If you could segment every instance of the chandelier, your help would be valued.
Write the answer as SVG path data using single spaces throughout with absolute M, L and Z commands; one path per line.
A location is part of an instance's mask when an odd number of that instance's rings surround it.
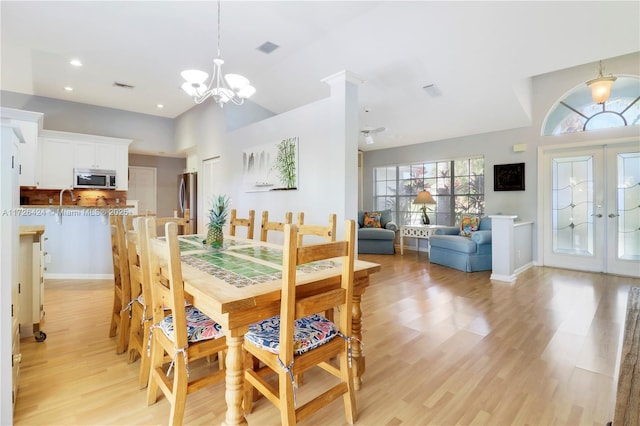
M 611 92 L 611 88 L 613 83 L 618 77 L 612 75 L 604 76 L 603 73 L 602 60 L 599 63 L 599 75 L 597 78 L 587 81 L 585 84 L 591 88 L 592 92 L 592 97 L 594 101 L 599 104 L 603 104 L 609 97 Z
M 256 90 L 250 83 L 248 79 L 238 74 L 227 74 L 223 76 L 221 68 L 224 63 L 220 53 L 220 0 L 218 0 L 217 7 L 218 16 L 217 51 L 217 58 L 213 60 L 213 72 L 210 80 L 208 84 L 205 83 L 209 76 L 206 72 L 198 70 L 186 70 L 181 72 L 181 76 L 186 80 L 181 87 L 185 92 L 193 98 L 196 104 L 200 104 L 210 97 L 218 104 L 222 107 L 230 101 L 237 105 L 241 105 L 245 100 L 254 94 Z

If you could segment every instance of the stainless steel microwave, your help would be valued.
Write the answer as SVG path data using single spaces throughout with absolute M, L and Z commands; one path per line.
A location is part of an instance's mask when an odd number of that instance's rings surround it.
M 74 181 L 73 188 L 92 189 L 116 189 L 117 184 L 116 179 L 116 172 L 112 170 L 82 169 L 76 168 L 74 171 Z

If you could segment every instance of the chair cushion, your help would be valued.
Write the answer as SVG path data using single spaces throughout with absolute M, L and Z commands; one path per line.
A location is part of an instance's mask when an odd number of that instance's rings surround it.
M 386 227 L 387 223 L 391 222 L 392 218 L 392 213 L 390 209 L 384 209 L 386 210 L 377 211 L 381 214 L 380 219 L 380 223 L 382 228 Z M 364 214 L 365 212 L 359 209 L 358 214 L 358 223 L 360 228 L 364 227 Z
M 333 339 L 337 334 L 337 330 L 334 324 L 324 317 L 318 314 L 314 314 L 294 321 L 294 354 L 299 355 L 311 350 Z M 270 318 L 251 325 L 250 324 L 249 330 L 245 335 L 245 340 L 258 347 L 272 353 L 279 354 L 279 340 L 280 316 L 277 315 Z
M 381 222 L 381 218 L 382 214 L 379 212 L 375 212 L 371 211 L 373 212 L 364 212 L 363 220 L 364 222 L 364 228 L 380 228 L 382 227 Z
M 219 338 L 223 336 L 222 327 L 217 323 L 204 314 L 195 307 L 188 307 L 186 310 L 187 334 L 188 342 L 193 343 L 199 341 Z M 173 340 L 174 336 L 173 315 L 171 314 L 166 317 L 158 324 L 159 326 L 167 337 Z
M 383 240 L 394 240 L 395 236 L 395 232 L 390 230 L 385 229 L 371 228 L 360 228 L 357 233 L 358 239 Z
M 431 248 L 436 247 L 462 253 L 468 254 L 475 253 L 477 249 L 477 244 L 472 239 L 454 235 L 434 235 L 429 240 Z
M 469 237 L 478 229 L 479 223 L 479 218 L 475 217 L 466 216 L 461 219 L 460 228 L 460 235 L 463 236 Z

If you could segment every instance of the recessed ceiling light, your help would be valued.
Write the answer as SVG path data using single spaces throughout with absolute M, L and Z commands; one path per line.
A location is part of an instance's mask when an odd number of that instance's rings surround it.
M 157 104 L 157 106 L 156 104 L 157 108 L 161 109 L 165 107 L 164 106 L 163 104 Z
M 70 62 L 71 65 L 75 67 L 81 67 L 83 65 L 81 61 L 78 59 L 72 59 Z
M 64 89 L 64 90 L 69 92 L 74 90 L 73 89 L 73 88 L 69 86 L 65 86 Z

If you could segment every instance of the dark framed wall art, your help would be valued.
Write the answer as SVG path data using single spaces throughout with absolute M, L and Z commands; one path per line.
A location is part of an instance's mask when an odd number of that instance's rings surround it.
M 510 164 L 494 165 L 494 191 L 518 191 L 525 190 L 525 163 L 516 163 Z

